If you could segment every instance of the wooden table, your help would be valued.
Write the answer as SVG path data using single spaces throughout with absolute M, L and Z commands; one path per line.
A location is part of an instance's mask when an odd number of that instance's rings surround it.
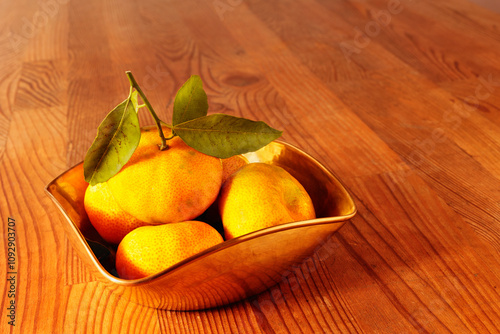
M 194 332 L 273 333 L 291 332 L 384 333 L 498 333 L 500 318 L 500 15 L 464 0 L 276 1 L 242 0 L 174 1 L 147 0 L 133 1 L 4 0 L 0 2 L 0 249 L 1 333 L 190 333 Z M 120 299 L 95 278 L 77 256 L 60 226 L 63 218 L 42 189 L 50 180 L 83 158 L 104 115 L 129 94 L 125 70 L 132 71 L 160 115 L 168 122 L 175 92 L 192 73 L 202 76 L 209 99 L 210 111 L 263 120 L 284 132 L 282 139 L 304 149 L 333 171 L 353 194 L 359 213 L 284 282 L 253 298 L 232 305 L 204 311 L 176 312 L 146 308 Z M 15 229 L 15 274 L 9 274 L 9 228 Z M 10 302 L 15 301 L 15 327 L 8 325 Z M 140 113 L 141 125 L 153 123 L 148 113 Z M 8 295 L 14 283 L 15 300 Z

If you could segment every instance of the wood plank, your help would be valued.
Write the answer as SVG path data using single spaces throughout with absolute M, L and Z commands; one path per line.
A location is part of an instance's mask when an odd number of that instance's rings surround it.
M 12 301 L 7 293 L 1 294 L 1 333 L 300 333 L 496 333 L 500 319 L 500 102 L 500 38 L 498 5 L 494 0 L 444 0 L 440 1 L 380 0 L 317 1 L 297 0 L 120 1 L 8 0 L 0 1 L 0 258 L 8 259 L 8 218 L 16 219 L 16 327 L 7 325 L 7 305 Z M 283 274 L 277 285 L 247 300 L 211 309 L 186 312 L 153 309 L 127 301 L 104 285 L 78 257 L 60 226 L 63 218 L 42 189 L 50 180 L 83 159 L 105 114 L 128 96 L 129 86 L 124 71 L 131 70 L 163 121 L 171 122 L 172 103 L 178 88 L 192 74 L 200 74 L 209 99 L 210 113 L 221 112 L 263 121 L 285 132 L 282 139 L 305 150 L 338 175 L 354 197 L 359 213 L 304 261 Z M 0 291 L 8 291 L 8 267 L 0 267 Z M 139 113 L 141 125 L 153 124 L 150 115 Z

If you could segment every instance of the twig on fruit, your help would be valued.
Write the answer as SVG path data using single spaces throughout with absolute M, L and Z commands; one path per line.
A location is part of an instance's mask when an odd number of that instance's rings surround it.
M 149 101 L 137 83 L 135 79 L 130 71 L 126 71 L 126 74 L 129 80 L 132 87 L 137 90 L 137 91 L 141 97 L 145 105 L 151 114 L 154 119 L 158 129 L 159 135 L 161 139 L 162 143 L 159 146 L 160 150 L 164 150 L 168 148 L 168 144 L 166 143 L 167 139 L 164 135 L 163 133 L 161 124 L 162 122 L 158 117 L 154 110 Z

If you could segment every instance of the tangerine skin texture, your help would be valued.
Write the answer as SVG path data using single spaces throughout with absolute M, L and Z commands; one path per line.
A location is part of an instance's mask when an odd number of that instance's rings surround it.
M 228 179 L 230 175 L 237 171 L 240 168 L 245 165 L 249 163 L 248 160 L 244 156 L 240 155 L 236 155 L 229 158 L 223 159 L 221 159 L 223 167 L 223 171 L 222 182 L 223 183 Z
M 226 180 L 221 189 L 219 200 L 219 209 L 224 228 L 224 233 L 226 240 L 230 239 L 264 228 L 290 222 L 312 219 L 316 218 L 313 204 L 306 190 L 295 178 L 281 167 L 262 163 L 250 163 L 240 168 Z
M 236 155 L 225 159 L 221 159 L 223 168 L 222 185 L 228 177 L 237 170 L 243 166 L 249 163 L 245 157 L 240 155 Z M 219 213 L 218 202 L 219 198 L 218 196 L 214 202 L 204 213 L 201 220 L 209 222 L 220 222 L 221 218 Z
M 223 242 L 223 238 L 214 228 L 207 224 L 199 221 L 187 221 L 183 222 L 161 225 L 140 227 L 127 234 L 118 247 L 116 255 L 116 267 L 119 277 L 126 279 L 136 279 L 146 277 L 168 268 L 185 259 L 217 244 Z
M 149 224 L 163 224 L 190 220 L 200 215 L 214 202 L 218 194 L 222 181 L 222 164 L 220 159 L 206 155 L 195 150 L 183 142 L 179 137 L 175 137 L 167 142 L 169 148 L 163 151 L 159 151 L 158 147 L 160 140 L 156 129 L 142 132 L 140 144 L 130 159 L 118 174 L 107 181 L 112 194 L 121 208 L 134 217 Z M 170 129 L 165 129 L 165 136 L 169 135 Z
M 118 244 L 122 240 L 124 236 L 134 229 L 148 224 L 139 220 L 129 214 L 119 207 L 112 195 L 106 182 L 90 186 L 86 190 L 84 199 L 85 209 L 90 221 L 101 237 L 108 242 L 112 244 Z

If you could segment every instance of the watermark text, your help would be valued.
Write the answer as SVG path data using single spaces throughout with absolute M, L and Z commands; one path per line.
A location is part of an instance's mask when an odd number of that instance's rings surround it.
M 7 221 L 7 279 L 7 295 L 8 301 L 6 304 L 7 308 L 7 312 L 8 324 L 15 327 L 16 317 L 16 288 L 17 274 L 16 251 L 16 232 L 15 223 L 16 223 L 14 218 L 9 217 Z

